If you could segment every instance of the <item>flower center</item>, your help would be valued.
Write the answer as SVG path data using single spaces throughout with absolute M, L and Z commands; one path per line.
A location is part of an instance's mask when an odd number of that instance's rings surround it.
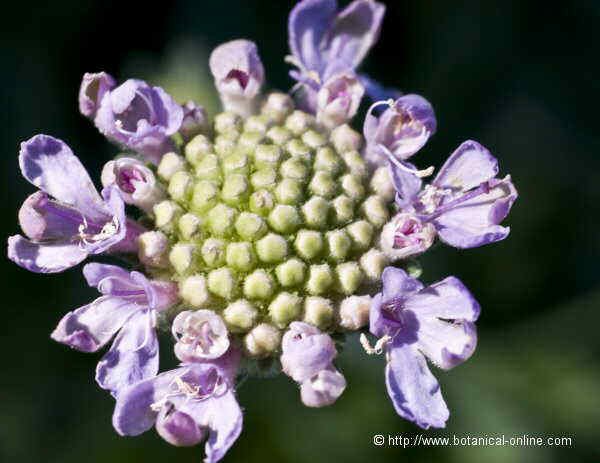
M 104 224 L 100 229 L 98 225 L 93 224 L 89 224 L 85 216 L 84 215 L 82 223 L 78 226 L 78 236 L 82 243 L 80 244 L 91 245 L 109 238 L 117 234 L 120 225 L 117 217 L 113 216 L 112 220 Z
M 138 121 L 145 120 L 151 125 L 157 117 L 151 101 L 145 94 L 137 90 L 133 99 L 127 109 L 120 114 L 120 118 L 114 122 L 118 131 L 126 135 L 130 135 L 136 133 L 138 126 Z

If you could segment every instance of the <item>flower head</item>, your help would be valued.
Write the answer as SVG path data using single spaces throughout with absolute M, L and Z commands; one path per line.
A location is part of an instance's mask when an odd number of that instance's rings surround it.
M 100 102 L 94 121 L 99 130 L 108 138 L 144 156 L 148 161 L 157 164 L 164 153 L 173 150 L 173 145 L 170 136 L 176 133 L 181 126 L 184 115 L 183 109 L 160 87 L 152 87 L 142 80 L 130 79 L 119 86 L 106 93 Z
M 155 323 L 156 313 L 169 307 L 177 301 L 176 284 L 166 281 L 151 281 L 139 272 L 128 272 L 118 266 L 98 264 L 87 264 L 83 271 L 89 285 L 97 288 L 103 294 L 100 298 L 65 315 L 51 335 L 52 339 L 84 352 L 95 352 L 104 346 L 117 334 L 111 347 L 98 364 L 96 372 L 96 380 L 101 387 L 110 391 L 115 397 L 125 387 L 140 380 L 154 376 L 158 371 L 158 343 L 155 331 Z
M 440 391 L 439 385 L 427 367 L 425 356 L 438 367 L 447 370 L 467 360 L 475 350 L 477 340 L 475 326 L 480 310 L 479 305 L 461 282 L 453 276 L 425 288 L 419 281 L 410 277 L 402 270 L 388 266 L 383 273 L 383 291 L 373 299 L 370 317 L 370 332 L 376 336 L 386 338 L 386 381 L 388 392 L 398 414 L 423 428 L 444 427 L 449 413 Z

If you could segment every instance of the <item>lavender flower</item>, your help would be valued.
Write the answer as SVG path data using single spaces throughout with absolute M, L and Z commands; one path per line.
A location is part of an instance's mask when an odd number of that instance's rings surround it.
M 432 427 L 444 427 L 450 413 L 442 397 L 439 385 L 427 366 L 426 357 L 437 367 L 448 370 L 468 359 L 474 352 L 477 341 L 475 324 L 480 312 L 480 306 L 462 283 L 454 277 L 449 277 L 426 288 L 417 280 L 410 277 L 402 270 L 388 266 L 383 273 L 383 291 L 374 298 L 370 315 L 370 332 L 380 338 L 379 347 L 384 346 L 387 361 L 385 372 L 388 393 L 398 414 L 425 429 Z
M 313 325 L 301 322 L 292 322 L 282 341 L 282 348 L 281 363 L 284 372 L 301 385 L 301 397 L 304 404 L 311 407 L 320 407 L 332 404 L 342 393 L 346 385 L 345 379 L 335 368 L 332 363 L 337 353 L 334 343 L 328 334 L 323 333 Z
M 79 93 L 79 107 L 80 111 L 84 116 L 92 118 L 94 117 L 105 94 L 113 90 L 116 85 L 116 82 L 114 78 L 105 72 L 100 72 L 98 73 L 85 73 L 82 80 Z
M 96 380 L 101 387 L 108 390 L 116 397 L 123 388 L 143 379 L 155 376 L 158 371 L 158 343 L 155 329 L 157 312 L 164 310 L 173 305 L 178 299 L 176 283 L 168 281 L 149 280 L 139 272 L 128 272 L 117 266 L 91 263 L 85 266 L 83 272 L 88 284 L 97 288 L 104 295 L 91 303 L 68 313 L 61 320 L 51 336 L 55 340 L 83 352 L 95 352 L 105 345 L 117 334 L 112 346 L 99 362 L 96 371 Z
M 358 110 L 364 91 L 364 87 L 353 72 L 345 72 L 334 75 L 325 82 L 320 88 L 317 95 L 317 121 L 329 128 L 334 128 L 352 119 Z
M 517 197 L 517 193 L 509 175 L 501 179 L 496 178 L 498 171 L 498 162 L 483 146 L 473 141 L 466 141 L 458 147 L 445 163 L 434 180 L 423 188 L 421 179 L 414 175 L 413 166 L 399 161 L 391 163 L 397 195 L 396 201 L 400 211 L 383 229 L 381 240 L 382 249 L 390 258 L 399 259 L 425 251 L 433 242 L 436 235 L 445 243 L 458 248 L 473 248 L 501 240 L 508 236 L 510 229 L 499 225 L 507 215 Z
M 205 448 L 206 456 L 205 463 L 212 463 L 220 460 L 238 437 L 242 428 L 242 412 L 235 398 L 233 387 L 233 378 L 225 371 L 217 365 L 209 363 L 190 363 L 152 378 L 137 383 L 126 389 L 118 396 L 113 417 L 113 424 L 118 433 L 125 436 L 133 436 L 141 434 L 155 425 L 158 433 L 168 442 L 177 446 L 188 446 L 197 444 L 208 436 Z
M 198 105 L 194 102 L 190 100 L 182 106 L 184 111 L 183 120 L 179 132 L 181 134 L 185 141 L 189 141 L 196 135 L 203 133 L 208 134 L 210 131 L 210 124 L 205 110 L 203 106 Z
M 152 87 L 142 80 L 130 79 L 104 95 L 101 101 L 94 120 L 97 127 L 106 137 L 144 156 L 150 162 L 157 164 L 163 154 L 174 149 L 173 143 L 169 137 L 177 132 L 181 126 L 184 114 L 183 110 L 161 87 Z
M 333 74 L 332 69 L 342 70 L 353 73 L 357 68 L 378 38 L 385 8 L 382 4 L 371 0 L 355 0 L 338 14 L 336 0 L 304 0 L 299 2 L 291 12 L 288 25 L 289 44 L 292 55 L 287 60 L 297 67 L 299 71 L 291 71 L 290 75 L 302 85 L 305 92 L 305 105 L 309 111 L 315 112 L 317 108 L 317 93 Z M 374 87 L 369 85 L 369 89 Z
M 142 162 L 134 158 L 124 157 L 109 162 L 104 166 L 101 177 L 101 182 L 104 187 L 108 187 L 111 185 L 116 185 L 125 203 L 134 205 L 149 214 L 152 214 L 153 206 L 166 198 L 166 192 L 164 188 L 157 180 L 153 172 Z
M 365 151 L 365 158 L 375 164 L 386 164 L 390 156 L 400 160 L 406 160 L 421 149 L 436 129 L 436 120 L 432 106 L 422 96 L 410 94 L 400 97 L 378 118 L 373 115 L 373 110 L 378 106 L 387 102 L 374 103 L 365 118 L 364 129 L 364 134 L 367 144 Z
M 228 349 L 230 345 L 227 328 L 221 317 L 213 312 L 208 310 L 199 310 L 195 312 L 187 311 L 179 313 L 173 321 L 172 328 L 172 333 L 177 342 L 174 349 L 175 354 L 180 361 L 187 362 L 209 360 L 221 357 Z
M 21 144 L 19 159 L 22 175 L 41 190 L 31 195 L 24 203 L 19 213 L 19 219 L 22 230 L 29 239 L 17 235 L 9 238 L 8 257 L 19 265 L 33 272 L 48 273 L 60 272 L 81 262 L 90 254 L 98 254 L 106 252 L 137 252 L 136 238 L 144 229 L 125 217 L 124 203 L 117 189 L 107 188 L 99 195 L 83 166 L 64 142 L 46 135 L 38 135 Z
M 235 40 L 219 46 L 212 52 L 209 63 L 211 71 L 215 80 L 215 85 L 218 91 L 225 110 L 230 111 L 245 117 L 249 116 L 255 109 L 258 95 L 264 82 L 264 69 L 255 44 L 247 40 Z

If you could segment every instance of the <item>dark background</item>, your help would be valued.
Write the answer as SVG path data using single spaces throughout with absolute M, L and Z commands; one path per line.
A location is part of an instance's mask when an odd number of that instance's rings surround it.
M 424 95 L 435 106 L 439 130 L 415 159 L 420 166 L 439 165 L 465 138 L 477 139 L 499 157 L 502 173 L 511 173 L 520 195 L 508 219 L 513 231 L 505 242 L 463 252 L 442 245 L 426 255 L 424 281 L 430 283 L 452 273 L 462 279 L 482 303 L 479 347 L 471 360 L 448 373 L 435 370 L 452 413 L 446 430 L 426 432 L 427 436 L 565 436 L 573 439 L 571 447 L 374 447 L 373 434 L 413 436 L 422 431 L 396 416 L 384 390 L 382 358 L 366 358 L 354 338 L 339 359 L 350 386 L 334 406 L 318 410 L 303 408 L 295 385 L 283 376 L 273 380 L 249 380 L 238 393 L 245 412 L 245 430 L 224 461 L 254 462 L 363 461 L 518 462 L 599 461 L 600 375 L 598 324 L 600 320 L 599 224 L 600 170 L 598 131 L 600 31 L 600 1 L 389 1 L 381 39 L 361 68 L 388 85 Z M 98 181 L 101 165 L 117 152 L 77 110 L 77 91 L 83 72 L 105 70 L 122 80 L 135 76 L 163 86 L 180 101 L 192 97 L 215 111 L 215 98 L 207 68 L 207 55 L 216 44 L 242 36 L 257 41 L 271 86 L 285 90 L 292 86 L 282 57 L 287 53 L 287 15 L 293 2 L 248 0 L 164 2 L 159 8 L 145 1 L 72 1 L 14 2 L 3 8 L 1 25 L 0 122 L 2 239 L 19 232 L 16 215 L 21 203 L 34 189 L 19 175 L 17 157 L 20 142 L 42 132 L 65 140 Z M 97 355 L 80 354 L 50 340 L 49 334 L 63 314 L 97 297 L 95 290 L 86 287 L 78 267 L 59 275 L 33 275 L 4 259 L 2 264 L 3 298 L 0 319 L 0 460 L 10 462 L 118 462 L 201 461 L 201 448 L 175 449 L 164 442 L 152 431 L 138 438 L 120 438 L 111 428 L 112 399 L 92 382 Z M 163 368 L 173 357 L 165 351 Z

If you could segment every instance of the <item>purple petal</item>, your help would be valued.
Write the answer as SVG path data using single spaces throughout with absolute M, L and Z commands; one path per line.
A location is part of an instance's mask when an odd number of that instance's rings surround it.
M 402 169 L 393 162 L 389 160 L 389 164 L 392 175 L 392 181 L 397 192 L 396 199 L 397 206 L 401 209 L 411 208 L 413 203 L 416 201 L 422 187 L 422 180 L 416 175 L 406 170 Z M 397 162 L 401 163 L 410 170 L 416 170 L 414 165 L 407 162 L 398 160 Z
M 475 325 L 471 322 L 465 321 L 450 322 L 441 320 L 434 318 L 425 320 L 420 319 L 418 334 L 417 348 L 438 367 L 447 370 L 452 368 L 468 359 L 474 353 L 477 343 L 477 334 Z
M 77 210 L 93 213 L 92 209 L 96 208 L 102 201 L 87 172 L 68 146 L 60 140 L 46 135 L 37 135 L 27 141 L 22 143 L 19 158 L 20 167 L 24 177 L 38 188 L 62 202 L 72 206 Z
M 83 266 L 83 273 L 89 286 L 98 288 L 101 293 L 106 294 L 112 294 L 117 291 L 130 290 L 139 286 L 131 280 L 130 272 L 118 266 L 106 264 L 90 263 Z
M 449 411 L 442 396 L 438 382 L 431 373 L 422 354 L 411 345 L 406 345 L 399 346 L 392 345 L 388 352 L 388 361 L 385 371 L 387 389 L 396 411 L 400 416 L 415 423 L 422 428 L 427 429 L 431 427 L 440 428 L 445 427 L 445 423 L 449 416 Z
M 309 379 L 328 366 L 337 354 L 334 343 L 328 334 L 323 333 L 315 327 L 306 323 L 300 322 L 292 322 L 288 330 L 283 337 L 281 361 L 284 372 L 291 377 L 297 382 L 301 382 Z
M 423 288 L 423 284 L 417 280 L 409 276 L 404 270 L 393 267 L 386 267 L 382 273 L 383 289 L 382 293 L 384 302 L 396 298 L 406 296 L 415 292 L 419 291 Z
M 65 242 L 71 242 L 73 236 L 79 235 L 78 229 L 82 221 L 82 214 L 71 206 L 50 199 L 48 195 L 41 191 L 37 191 L 27 198 L 19 211 L 19 221 L 21 228 L 27 237 L 35 241 L 54 242 L 60 241 Z
M 469 140 L 462 143 L 452 154 L 443 165 L 432 184 L 440 188 L 447 188 L 465 191 L 472 189 L 493 178 L 498 174 L 498 162 L 485 147 L 474 141 Z
M 121 298 L 109 296 L 102 296 L 91 303 L 66 314 L 52 333 L 50 338 L 84 352 L 95 352 L 107 343 L 134 313 L 139 310 L 139 306 Z
M 155 377 L 140 381 L 122 390 L 116 398 L 116 403 L 112 420 L 114 428 L 120 435 L 127 436 L 136 436 L 150 429 L 154 424 L 159 412 L 152 410 L 151 405 L 160 400 L 170 392 L 172 383 L 175 378 L 182 375 L 187 369 L 187 367 L 183 367 L 163 373 Z
M 373 79 L 369 76 L 365 74 L 359 74 L 359 78 L 365 88 L 365 92 L 368 97 L 374 102 L 387 100 L 391 99 L 396 100 L 403 94 L 400 91 L 394 88 L 384 86 L 377 81 Z
M 159 435 L 167 442 L 175 446 L 193 446 L 201 442 L 206 437 L 206 431 L 204 427 L 200 425 L 191 417 L 187 414 L 177 410 L 175 408 L 163 407 L 158 415 L 156 423 L 156 429 Z
M 288 34 L 290 50 L 304 70 L 320 72 L 324 66 L 325 61 L 321 55 L 321 44 L 331 27 L 337 11 L 337 4 L 336 0 L 304 0 L 297 3 L 291 12 L 289 17 L 288 28 Z
M 15 235 L 8 238 L 8 258 L 18 265 L 30 271 L 38 273 L 52 273 L 61 272 L 76 265 L 86 259 L 88 252 L 77 244 L 46 244 L 33 242 L 26 239 L 19 235 Z
M 118 334 L 110 349 L 98 363 L 96 371 L 96 380 L 101 387 L 110 391 L 114 397 L 118 396 L 119 392 L 129 386 L 142 380 L 156 376 L 159 367 L 158 342 L 156 334 L 151 322 L 149 310 L 137 310 L 127 321 Z
M 321 407 L 333 404 L 341 395 L 345 389 L 346 385 L 346 381 L 343 375 L 331 365 L 329 368 L 322 370 L 315 376 L 302 382 L 301 387 L 301 397 L 303 404 L 309 407 Z
M 437 229 L 440 240 L 452 246 L 463 249 L 476 247 L 502 240 L 508 236 L 510 229 L 499 224 L 507 215 L 518 195 L 509 175 L 502 180 L 491 182 L 489 193 L 480 195 L 462 203 L 437 217 L 433 222 Z
M 328 56 L 344 59 L 352 68 L 357 68 L 373 45 L 378 39 L 385 10 L 385 5 L 371 0 L 355 0 L 338 14 L 328 36 Z
M 473 322 L 476 321 L 480 313 L 480 306 L 473 296 L 460 280 L 455 277 L 451 276 L 441 281 L 431 285 L 406 299 L 404 303 L 405 308 L 414 312 L 418 318 L 426 317 L 433 318 L 439 318 L 449 320 L 464 320 Z
M 87 117 L 94 117 L 95 114 L 104 95 L 114 88 L 116 84 L 115 78 L 104 72 L 99 73 L 85 73 L 83 77 L 79 93 L 79 108 L 81 113 Z

